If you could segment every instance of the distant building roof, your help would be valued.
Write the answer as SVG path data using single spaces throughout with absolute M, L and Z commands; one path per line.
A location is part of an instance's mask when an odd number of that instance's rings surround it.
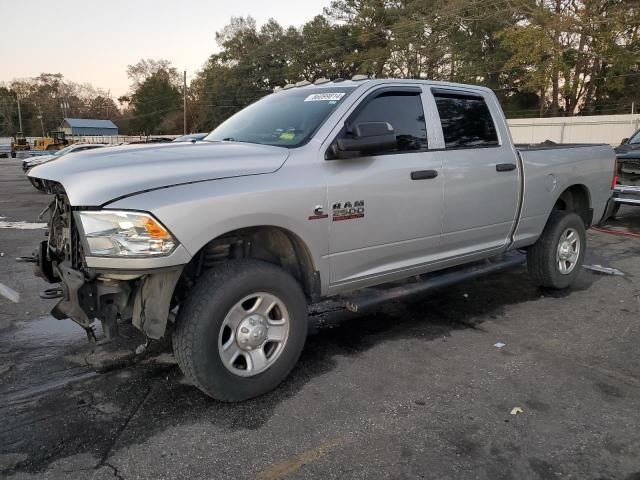
M 96 128 L 117 129 L 118 127 L 110 120 L 88 119 L 66 118 L 63 120 L 63 124 L 66 123 L 69 127 L 74 128 Z

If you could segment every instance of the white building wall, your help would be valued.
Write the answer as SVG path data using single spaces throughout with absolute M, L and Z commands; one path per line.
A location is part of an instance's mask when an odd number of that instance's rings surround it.
M 640 114 L 588 116 L 521 119 L 511 119 L 507 121 L 514 141 L 518 144 L 527 143 L 539 143 L 549 140 L 558 143 L 607 143 L 615 146 L 619 145 L 622 138 L 628 137 L 640 127 Z

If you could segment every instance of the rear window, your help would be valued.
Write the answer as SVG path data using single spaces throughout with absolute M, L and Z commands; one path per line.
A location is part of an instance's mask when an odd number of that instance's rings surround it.
M 434 95 L 442 126 L 445 144 L 445 148 L 449 149 L 456 148 L 475 148 L 490 147 L 499 145 L 496 129 L 488 107 L 484 99 L 478 96 L 437 91 Z

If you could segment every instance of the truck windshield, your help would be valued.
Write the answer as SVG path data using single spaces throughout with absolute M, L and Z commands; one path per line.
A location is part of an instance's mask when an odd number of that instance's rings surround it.
M 232 116 L 210 133 L 204 140 L 209 141 L 232 141 L 263 144 L 291 148 L 300 146 L 308 141 L 335 108 L 348 97 L 355 87 L 334 87 L 330 88 L 298 88 L 279 92 L 263 98 Z
M 638 130 L 628 141 L 629 144 L 640 144 L 640 130 Z
M 77 147 L 74 145 L 70 145 L 66 147 L 53 153 L 54 156 L 62 156 L 74 150 Z

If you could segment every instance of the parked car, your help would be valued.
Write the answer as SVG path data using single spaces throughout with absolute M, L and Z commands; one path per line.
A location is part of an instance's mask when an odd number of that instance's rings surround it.
M 586 250 L 586 229 L 603 219 L 611 197 L 616 155 L 609 145 L 513 145 L 503 113 L 493 92 L 484 87 L 416 80 L 351 80 L 289 87 L 264 98 L 235 114 L 197 144 L 139 145 L 83 153 L 33 168 L 28 174 L 58 200 L 52 204 L 47 240 L 42 242 L 34 259 L 41 277 L 61 285 L 61 299 L 52 312 L 56 318 L 72 318 L 92 336 L 94 319 L 100 319 L 108 336 L 117 334 L 118 319 L 128 319 L 151 340 L 172 334 L 176 358 L 187 379 L 207 394 L 222 401 L 241 401 L 274 389 L 294 367 L 306 341 L 308 304 L 368 287 L 428 273 L 432 281 L 444 269 L 525 250 L 533 283 L 556 290 L 569 287 L 579 274 Z
M 22 170 L 26 173 L 32 168 L 37 165 L 41 165 L 50 161 L 58 159 L 69 154 L 108 146 L 103 144 L 92 144 L 78 143 L 76 144 L 70 145 L 49 155 L 41 155 L 23 160 L 22 165 Z
M 12 147 L 10 142 L 6 142 L 8 143 L 0 143 L 0 158 L 10 158 L 12 155 Z
M 209 133 L 196 133 L 194 134 L 189 134 L 180 136 L 174 139 L 173 142 L 194 142 L 203 140 L 208 134 Z

